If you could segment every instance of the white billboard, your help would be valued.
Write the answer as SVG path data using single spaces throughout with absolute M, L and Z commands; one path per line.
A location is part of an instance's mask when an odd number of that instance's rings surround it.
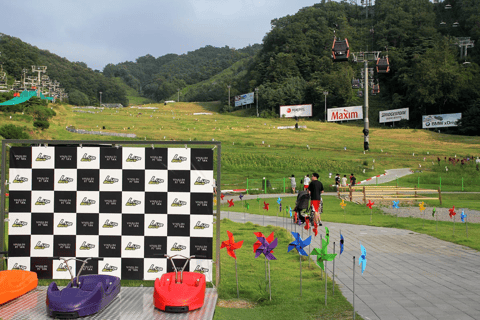
M 285 117 L 289 118 L 296 117 L 311 117 L 312 115 L 312 106 L 313 105 L 310 104 L 306 105 L 296 105 L 284 106 L 280 106 L 280 117 Z
M 409 108 L 401 108 L 403 109 L 399 109 L 380 111 L 379 114 L 379 123 L 392 122 L 399 121 L 403 119 L 408 120 L 409 120 Z
M 355 120 L 359 120 L 363 119 L 363 106 L 352 106 L 354 107 L 334 108 L 327 109 L 327 120 L 330 121 L 338 121 Z
M 253 104 L 254 100 L 254 92 L 249 93 L 243 94 L 241 95 L 235 96 L 235 107 L 241 106 L 249 104 Z
M 451 114 L 444 114 L 432 115 L 422 116 L 422 128 L 432 128 L 447 127 L 451 127 L 458 126 L 458 120 L 462 119 L 461 118 L 461 113 L 455 113 Z

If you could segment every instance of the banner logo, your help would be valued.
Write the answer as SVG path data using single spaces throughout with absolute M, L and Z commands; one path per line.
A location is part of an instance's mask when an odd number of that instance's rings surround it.
M 109 220 L 110 219 L 107 219 L 102 227 L 105 228 L 112 228 L 118 226 L 118 223 L 112 221 L 111 223 Z
M 63 175 L 62 175 L 59 180 L 58 183 L 61 183 L 66 184 L 72 182 L 73 182 L 73 178 L 66 177 Z
M 41 153 L 39 153 L 38 156 L 37 156 L 35 161 L 46 161 L 52 158 L 50 157 L 52 156 L 44 155 Z
M 80 203 L 80 205 L 87 206 L 89 206 L 96 203 L 96 201 L 91 199 L 87 199 L 87 197 L 84 197 Z
M 164 226 L 164 224 L 159 222 L 155 222 L 155 220 L 152 220 L 149 226 L 148 227 L 148 228 L 157 229 Z
M 34 248 L 36 250 L 42 250 L 50 247 L 50 245 L 45 243 L 43 243 L 40 241 L 38 241 Z
M 173 245 L 171 251 L 181 251 L 186 249 L 186 246 L 180 245 L 176 244 L 178 243 L 173 243 L 175 244 Z
M 194 183 L 194 185 L 207 185 L 210 181 L 206 179 L 202 179 L 201 177 L 198 177 Z
M 40 196 L 35 203 L 35 205 L 45 205 L 51 202 L 49 201 L 51 200 L 46 199 L 42 199 Z
M 118 268 L 114 266 L 110 266 L 108 263 L 103 267 L 102 272 L 112 272 L 118 269 Z
M 149 184 L 159 184 L 164 182 L 164 179 L 159 178 L 155 178 L 155 176 L 152 176 L 152 177 L 148 183 Z
M 131 250 L 133 251 L 141 248 L 141 246 L 140 245 L 132 244 L 132 242 L 129 242 L 126 247 L 125 250 Z
M 111 175 L 107 175 L 104 181 L 103 180 L 103 184 L 113 184 L 118 182 L 119 180 L 119 179 L 111 177 L 109 176 Z
M 19 219 L 16 219 L 12 225 L 12 227 L 22 227 L 27 225 L 28 223 L 24 221 L 19 221 Z
M 137 156 L 135 156 L 131 153 L 126 160 L 126 162 L 136 162 L 141 160 L 141 157 Z
M 90 162 L 96 159 L 96 157 L 95 156 L 87 155 L 87 153 L 85 153 L 82 157 L 80 161 L 83 162 Z
M 86 243 L 86 241 L 84 241 L 80 247 L 80 250 L 89 250 L 95 248 L 95 245 Z
M 20 265 L 17 263 L 15 263 L 15 264 L 12 268 L 11 270 L 27 270 L 27 267 L 22 265 Z
M 171 162 L 176 163 L 180 163 L 188 160 L 187 159 L 187 158 L 182 156 L 178 156 L 178 154 L 175 154 L 175 155 L 172 160 Z
M 204 268 L 199 265 L 197 265 L 194 271 L 195 272 L 199 273 L 204 274 L 210 271 L 209 270 L 208 268 Z
M 149 268 L 147 272 L 150 273 L 157 273 L 163 271 L 163 268 L 162 267 L 154 266 L 154 264 L 152 264 Z
M 58 227 L 65 228 L 73 225 L 73 223 L 72 222 L 64 221 L 64 219 L 61 219 L 61 220 L 57 226 Z
M 14 178 L 13 183 L 23 183 L 28 181 L 28 178 L 24 177 L 21 177 L 18 175 Z
M 186 203 L 188 202 L 179 200 L 177 199 L 179 198 L 175 198 L 171 206 L 174 207 L 180 207 L 188 204 Z
M 201 230 L 208 228 L 209 228 L 209 224 L 202 223 L 201 221 L 198 221 L 194 227 L 194 229 L 203 229 Z
M 137 200 L 132 200 L 131 196 L 127 201 L 126 206 L 136 206 L 141 204 L 141 201 Z
M 65 272 L 69 270 L 70 269 L 71 271 L 72 267 L 70 266 L 65 265 L 67 264 L 61 263 L 58 267 L 56 271 L 63 272 Z

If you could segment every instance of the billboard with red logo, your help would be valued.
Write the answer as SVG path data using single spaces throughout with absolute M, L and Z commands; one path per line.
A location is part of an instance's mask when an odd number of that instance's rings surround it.
M 354 107 L 332 108 L 328 109 L 327 112 L 327 120 L 330 121 L 337 121 L 358 120 L 363 119 L 363 106 L 352 106 Z
M 312 115 L 312 106 L 313 105 L 310 104 L 306 105 L 298 105 L 284 106 L 280 106 L 280 117 L 311 117 Z

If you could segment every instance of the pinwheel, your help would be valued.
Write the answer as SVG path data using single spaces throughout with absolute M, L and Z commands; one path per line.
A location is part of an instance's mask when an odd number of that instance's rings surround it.
M 347 205 L 344 201 L 344 199 L 342 199 L 342 203 L 341 201 L 340 206 L 343 208 L 341 209 L 345 209 L 346 205 Z
M 343 253 L 344 249 L 344 238 L 342 234 L 340 232 L 340 256 Z
M 221 194 L 220 197 L 222 201 L 224 198 L 224 194 Z
M 326 240 L 322 240 L 322 249 L 316 248 L 315 247 L 310 255 L 314 255 L 318 257 L 316 262 L 319 267 L 323 270 L 325 271 L 324 262 L 325 261 L 333 261 L 337 254 L 328 254 L 327 251 L 328 244 Z
M 396 201 L 392 201 L 393 203 L 392 207 L 395 209 L 399 209 L 399 205 L 398 207 L 399 201 L 398 200 Z
M 279 197 L 278 196 L 277 202 L 280 206 L 282 199 Z
M 245 202 L 244 205 L 245 206 L 248 211 L 249 209 L 249 203 L 247 202 Z
M 269 203 L 266 203 L 264 200 L 264 205 L 263 209 L 267 210 L 268 212 L 269 208 Z
M 435 206 L 432 211 L 432 217 L 435 217 L 436 222 L 436 231 L 438 231 L 438 220 L 436 216 L 435 216 L 436 210 Z
M 256 200 L 258 204 L 260 204 L 260 200 L 262 200 L 257 196 Z
M 244 195 L 242 194 L 240 194 L 239 197 L 239 198 L 242 202 Z
M 310 226 L 309 219 L 310 221 L 309 217 L 306 217 L 305 220 L 305 224 L 304 228 L 305 230 L 309 230 Z
M 366 255 L 367 257 L 367 252 L 363 245 L 360 244 L 361 248 L 361 254 L 359 260 L 359 265 L 361 265 L 362 271 L 362 276 L 366 267 L 367 262 Z
M 214 197 L 213 202 L 214 205 L 217 205 L 217 199 L 218 198 Z
M 465 222 L 465 220 L 467 216 L 464 212 L 464 209 L 462 209 L 461 218 L 461 220 L 464 224 Z
M 289 212 L 291 218 L 292 216 L 292 209 L 293 208 L 289 207 Z
M 227 201 L 229 205 L 229 207 L 235 206 L 234 205 L 233 199 L 230 200 L 227 200 Z
M 259 247 L 260 247 L 261 243 L 259 240 L 257 240 L 258 241 L 254 243 L 253 248 L 253 249 L 254 254 Z M 272 232 L 266 239 L 267 242 L 270 243 L 273 241 L 274 237 L 274 232 Z M 260 237 L 265 238 L 265 237 L 262 232 L 254 232 L 254 233 L 257 238 Z M 273 253 L 273 249 L 271 252 Z
M 434 207 L 432 211 L 432 217 L 434 217 L 436 212 L 436 208 Z
M 330 238 L 329 231 L 328 227 L 325 227 L 326 235 L 325 234 L 325 239 L 327 243 L 327 246 L 330 242 Z
M 268 261 L 268 277 L 269 285 L 270 301 L 271 299 L 271 288 L 270 267 L 270 260 L 276 260 L 276 257 L 271 253 L 273 253 L 273 249 L 277 246 L 278 240 L 276 237 L 272 242 L 269 243 L 264 237 L 257 237 L 258 241 L 262 244 L 256 249 L 256 254 L 255 258 L 256 258 L 262 254 L 264 255 L 265 259 L 265 261 Z
M 314 225 L 313 230 L 315 236 L 319 235 L 318 234 L 318 226 L 316 221 L 314 221 Z
M 234 242 L 234 238 L 233 234 L 229 231 L 227 231 L 227 234 L 229 238 L 229 240 L 223 241 L 221 245 L 221 249 L 224 248 L 228 249 L 227 250 L 228 256 L 229 254 L 232 258 L 236 259 L 235 250 L 241 248 L 243 243 L 243 240 L 236 243 Z
M 237 269 L 237 259 L 235 254 L 235 250 L 241 248 L 243 243 L 243 240 L 236 243 L 234 242 L 234 238 L 232 233 L 230 231 L 226 231 L 229 238 L 229 240 L 225 241 L 223 241 L 221 245 L 221 249 L 226 248 L 229 255 L 235 259 L 236 282 L 237 284 L 237 298 L 239 298 L 238 274 Z
M 422 201 L 419 205 L 419 209 L 421 212 L 425 211 L 426 208 L 424 206 L 424 202 Z
M 281 213 L 282 209 L 282 205 L 280 202 L 279 206 L 279 210 Z
M 301 256 L 304 255 L 304 256 L 308 256 L 304 249 L 306 246 L 310 245 L 311 241 L 311 236 L 309 236 L 306 240 L 302 240 L 299 233 L 293 232 L 291 232 L 295 239 L 295 240 L 288 245 L 288 251 L 286 252 L 289 252 L 295 248 L 299 254 L 300 266 L 300 297 L 302 294 L 302 260 Z
M 373 213 L 372 207 L 374 204 L 375 203 L 370 200 L 368 200 L 368 203 L 366 205 L 371 211 L 370 223 L 372 221 L 372 217 Z
M 454 212 L 455 207 L 453 205 L 453 207 L 449 209 L 449 214 L 450 218 L 454 217 L 456 214 L 455 210 Z
M 296 249 L 299 254 L 304 256 L 308 256 L 304 249 L 306 247 L 311 244 L 311 236 L 304 240 L 301 239 L 300 234 L 292 231 L 292 235 L 294 236 L 295 240 L 288 245 L 288 249 L 287 253 L 294 249 Z

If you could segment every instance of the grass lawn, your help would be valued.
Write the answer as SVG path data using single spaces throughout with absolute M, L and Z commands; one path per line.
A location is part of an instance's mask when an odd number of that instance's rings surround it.
M 438 221 L 438 232 L 436 222 L 431 220 L 425 220 L 417 218 L 397 218 L 394 216 L 384 214 L 380 209 L 374 206 L 372 212 L 372 222 L 370 222 L 370 217 L 371 211 L 364 205 L 360 205 L 348 202 L 344 212 L 340 205 L 340 201 L 334 196 L 324 196 L 324 213 L 322 216 L 322 221 L 395 228 L 412 230 L 416 232 L 430 235 L 439 239 L 467 246 L 480 251 L 480 224 L 468 223 L 468 239 L 466 236 L 466 225 L 460 222 L 458 217 L 455 226 L 455 233 L 453 236 L 453 222 Z M 295 205 L 295 196 L 282 199 L 282 211 L 280 214 L 277 202 L 277 198 L 261 199 L 259 206 L 256 200 L 247 200 L 250 206 L 248 211 L 244 206 L 246 201 L 234 201 L 235 206 L 228 208 L 228 205 L 222 205 L 222 210 L 236 212 L 247 212 L 251 214 L 267 215 L 271 216 L 280 215 L 289 216 L 288 212 L 285 208 L 292 207 L 292 212 Z M 455 198 L 457 194 L 446 194 L 447 199 L 441 207 L 466 207 L 472 209 L 480 208 L 480 200 L 464 200 Z M 478 194 L 473 194 L 467 195 L 465 194 L 460 197 L 478 199 Z M 263 209 L 263 201 L 270 203 L 269 212 Z M 430 205 L 440 206 L 438 201 L 425 201 Z M 470 207 L 466 204 L 472 204 Z

